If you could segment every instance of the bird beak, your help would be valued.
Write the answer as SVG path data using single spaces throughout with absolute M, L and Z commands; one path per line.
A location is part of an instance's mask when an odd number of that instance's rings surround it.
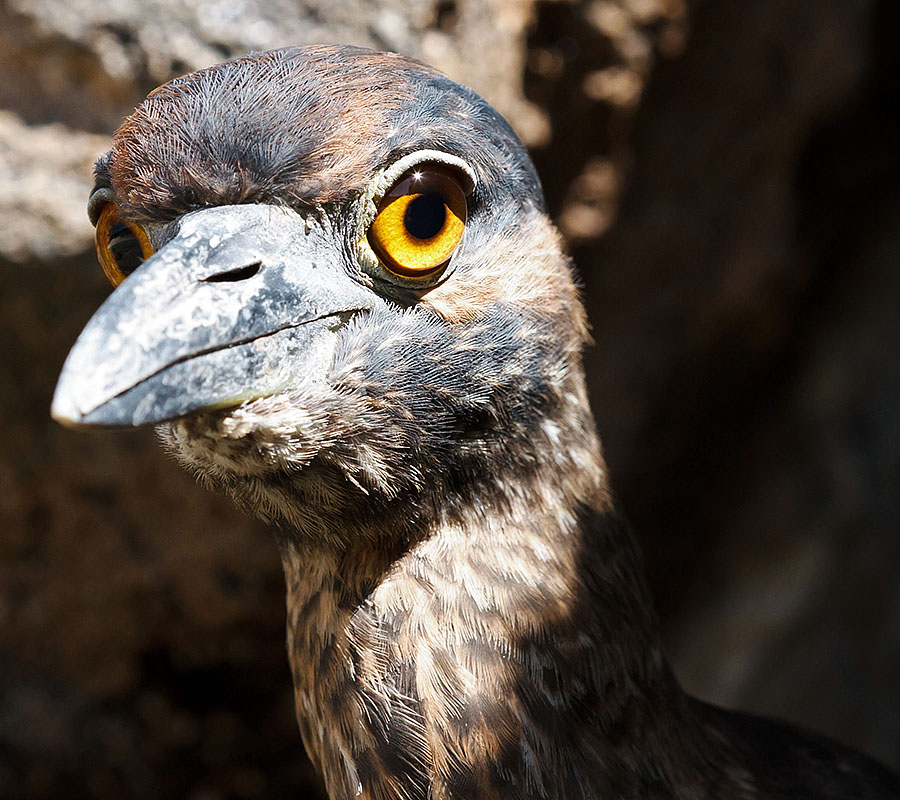
M 182 217 L 175 236 L 124 281 L 93 316 L 72 348 L 61 373 L 52 404 L 51 415 L 63 424 L 133 426 L 162 422 L 196 412 L 231 407 L 323 374 L 328 368 L 339 331 L 355 313 L 371 308 L 375 295 L 351 277 L 340 255 L 346 250 L 337 231 L 318 219 L 312 221 L 291 210 L 267 205 L 242 205 L 203 209 Z

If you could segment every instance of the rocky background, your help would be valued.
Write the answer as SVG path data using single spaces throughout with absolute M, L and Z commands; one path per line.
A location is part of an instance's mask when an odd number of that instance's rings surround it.
M 108 290 L 94 259 L 85 208 L 91 163 L 118 122 L 150 89 L 170 77 L 252 49 L 339 40 L 396 50 L 424 59 L 480 91 L 506 114 L 533 151 L 554 214 L 580 267 L 597 343 L 587 356 L 595 407 L 617 491 L 641 538 L 673 662 L 686 687 L 707 699 L 791 719 L 836 736 L 900 768 L 900 55 L 900 6 L 893 0 L 730 2 L 726 0 L 200 0 L 0 0 L 0 708 L 0 796 L 7 798 L 318 798 L 317 782 L 301 753 L 283 644 L 283 589 L 278 557 L 265 529 L 199 488 L 157 449 L 151 433 L 72 433 L 47 418 L 51 392 L 67 349 Z

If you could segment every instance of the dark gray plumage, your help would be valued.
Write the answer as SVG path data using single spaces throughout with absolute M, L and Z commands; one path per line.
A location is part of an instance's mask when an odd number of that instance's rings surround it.
M 580 354 L 587 337 L 583 310 L 528 156 L 505 122 L 475 94 L 409 59 L 353 48 L 303 48 L 260 54 L 180 78 L 154 92 L 121 127 L 97 169 L 91 212 L 120 248 L 112 273 L 139 252 L 158 251 L 123 282 L 86 328 L 65 366 L 54 402 L 54 416 L 70 424 L 158 424 L 165 443 L 201 480 L 274 523 L 288 589 L 288 643 L 301 733 L 332 798 L 898 798 L 900 782 L 885 769 L 848 749 L 787 726 L 712 708 L 683 695 L 664 658 L 635 543 L 612 502 L 584 386 Z M 425 268 L 389 263 L 372 230 L 395 194 L 413 203 L 420 172 L 451 183 L 465 206 L 464 232 L 448 262 Z M 406 249 L 427 252 L 432 238 L 412 236 L 406 216 Z M 440 242 L 456 201 L 446 198 Z

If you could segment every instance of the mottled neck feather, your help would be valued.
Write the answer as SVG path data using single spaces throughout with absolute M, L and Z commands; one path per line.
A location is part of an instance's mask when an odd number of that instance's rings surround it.
M 282 536 L 281 545 L 288 590 L 288 649 L 294 677 L 298 719 L 307 749 L 322 771 L 332 798 L 442 798 L 651 796 L 643 791 L 693 779 L 671 773 L 691 761 L 680 756 L 679 716 L 685 705 L 661 653 L 656 624 L 634 540 L 610 504 L 597 439 L 580 431 L 576 442 L 559 429 L 549 431 L 557 444 L 527 478 L 498 476 L 489 497 L 470 497 L 463 513 L 439 515 L 426 534 L 402 552 L 385 555 L 376 544 L 342 552 L 304 537 Z M 369 533 L 362 524 L 358 540 L 367 541 Z
M 585 389 L 580 353 L 586 334 L 583 313 L 555 235 L 542 216 L 545 238 L 510 238 L 501 263 L 479 260 L 494 280 L 478 285 L 485 296 L 429 292 L 427 309 L 361 319 L 346 329 L 328 381 L 300 387 L 298 395 L 259 399 L 221 419 L 201 417 L 180 421 L 168 431 L 170 446 L 210 484 L 225 489 L 243 506 L 278 524 L 288 595 L 287 633 L 298 720 L 308 752 L 323 774 L 331 800 L 463 800 L 698 796 L 704 755 L 689 708 L 661 653 L 656 621 L 636 545 L 613 505 Z M 528 277 L 525 287 L 505 285 L 512 274 Z

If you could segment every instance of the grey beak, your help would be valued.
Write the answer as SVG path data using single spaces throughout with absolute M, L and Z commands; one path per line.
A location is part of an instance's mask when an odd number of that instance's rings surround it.
M 114 291 L 85 327 L 65 362 L 52 403 L 51 416 L 68 425 L 141 425 L 169 420 L 194 412 L 237 405 L 245 400 L 276 392 L 299 376 L 325 370 L 336 333 L 354 314 L 371 308 L 377 296 L 350 277 L 341 259 L 342 245 L 335 232 L 318 222 L 312 224 L 293 210 L 263 205 L 242 205 L 204 209 L 182 217 L 177 234 Z

